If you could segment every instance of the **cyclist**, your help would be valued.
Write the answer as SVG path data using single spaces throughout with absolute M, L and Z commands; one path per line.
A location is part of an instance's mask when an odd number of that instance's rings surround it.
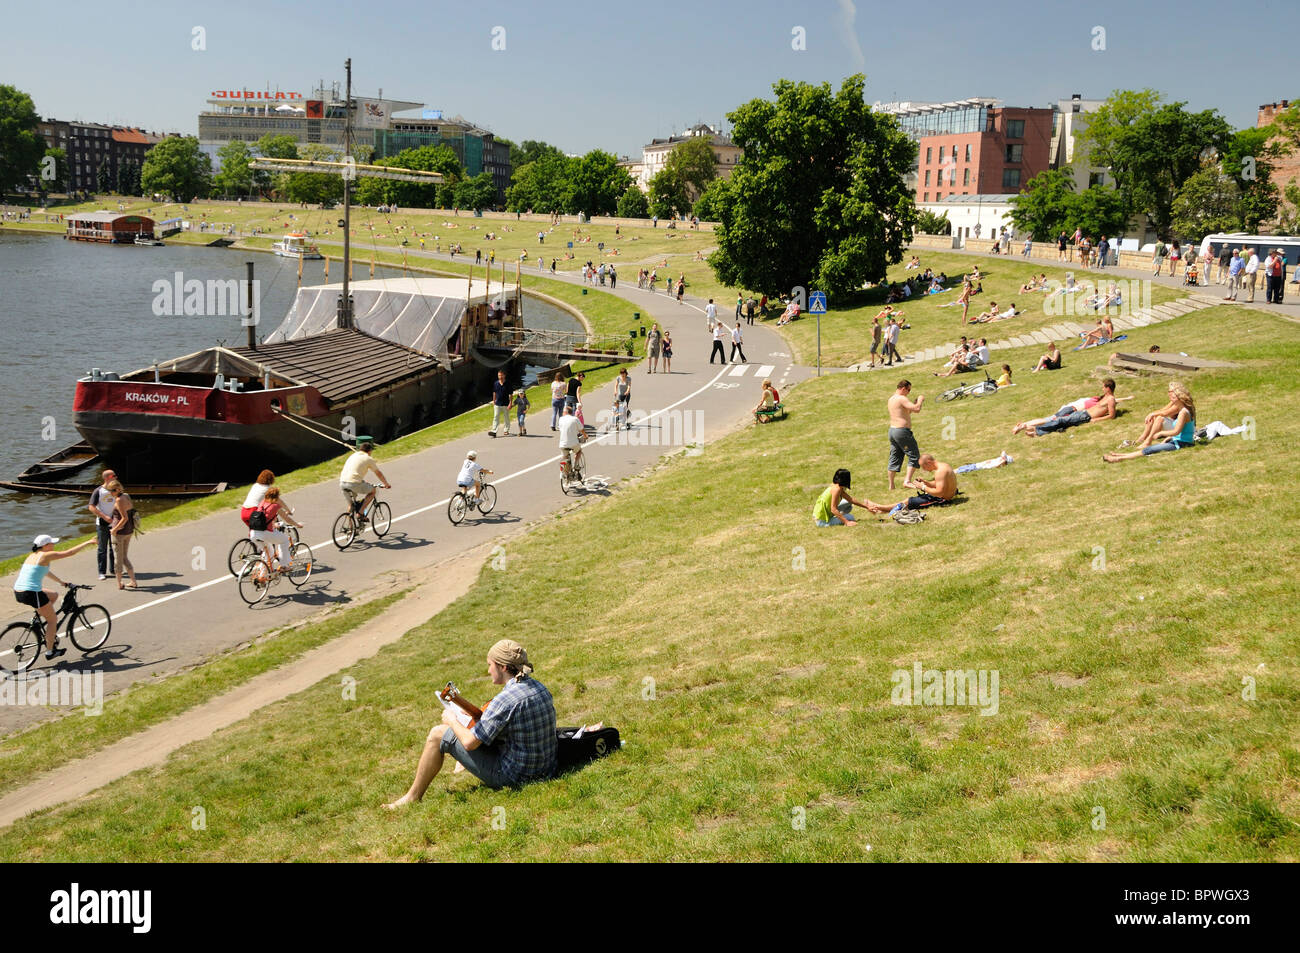
M 361 523 L 365 523 L 367 510 L 374 498 L 377 487 L 363 479 L 371 469 L 378 478 L 382 487 L 387 489 L 391 487 L 371 454 L 374 448 L 373 442 L 367 440 L 357 444 L 357 450 L 349 456 L 343 467 L 340 478 L 340 487 L 346 497 L 350 500 L 355 497 L 363 497 L 359 506 L 358 518 Z
M 630 407 L 631 381 L 627 368 L 622 367 L 615 381 L 615 401 L 613 425 L 616 429 L 620 421 L 625 429 L 630 429 Z
M 585 435 L 582 425 L 569 406 L 565 406 L 559 425 L 559 446 L 570 473 L 576 473 L 581 467 L 582 455 L 581 442 Z
M 264 551 L 269 549 L 269 544 L 274 544 L 274 558 L 270 563 L 281 572 L 287 572 L 289 560 L 286 554 L 286 547 L 290 540 L 283 528 L 285 522 L 302 529 L 303 525 L 294 519 L 286 502 L 282 501 L 279 487 L 269 487 L 263 501 L 250 515 L 250 539 L 259 544 Z
M 470 506 L 477 506 L 482 494 L 482 475 L 486 474 L 490 475 L 494 472 L 477 464 L 477 454 L 475 450 L 468 450 L 457 480 L 458 488 L 468 490 L 472 485 L 475 491 L 473 500 L 469 501 Z
M 241 508 L 241 518 L 247 527 L 252 512 L 264 501 L 269 488 L 275 484 L 275 475 L 270 469 L 264 469 L 259 475 L 256 482 L 251 486 Z
M 97 542 L 93 538 L 67 550 L 59 552 L 54 551 L 53 547 L 60 539 L 43 534 L 34 539 L 31 552 L 22 565 L 14 585 L 15 601 L 35 609 L 46 623 L 45 643 L 47 648 L 45 659 L 51 660 L 66 653 L 66 649 L 55 647 L 56 633 L 56 617 L 53 601 L 43 587 L 44 580 L 47 575 L 56 582 L 66 587 L 70 584 L 58 578 L 49 568 L 52 561 L 71 557 Z

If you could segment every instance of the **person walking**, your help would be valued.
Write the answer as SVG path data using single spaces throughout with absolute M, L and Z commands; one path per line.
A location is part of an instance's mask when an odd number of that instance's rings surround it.
M 106 486 L 117 478 L 114 470 L 105 469 L 102 474 L 102 484 L 94 489 L 91 494 L 88 510 L 96 516 L 97 562 L 98 576 L 100 580 L 106 580 L 114 571 L 114 555 L 112 549 L 110 529 L 115 500 Z
M 647 334 L 646 343 L 646 353 L 648 360 L 648 373 L 652 374 L 657 372 L 662 342 L 662 335 L 656 321 Z
M 1270 252 L 1264 263 L 1264 274 L 1266 286 L 1266 303 L 1281 304 L 1284 289 L 1285 265 L 1282 249 L 1277 249 Z
M 558 421 L 565 404 L 565 397 L 567 389 L 562 372 L 557 372 L 551 384 L 551 393 L 553 413 L 551 430 L 556 431 Z
M 493 415 L 492 426 L 488 433 L 493 438 L 497 437 L 497 429 L 500 424 L 504 424 L 504 435 L 509 437 L 510 433 L 509 409 L 511 392 L 506 383 L 505 370 L 499 370 L 497 374 L 497 380 L 493 385 Z
M 738 294 L 735 311 L 735 319 L 738 324 L 743 319 L 743 296 Z
M 888 318 L 884 332 L 886 336 L 884 356 L 888 358 L 887 366 L 892 366 L 896 359 L 901 364 L 903 359 L 899 353 L 896 346 L 900 329 L 897 319 L 892 316 Z
M 686 283 L 685 283 L 684 274 L 680 276 L 676 286 L 676 299 L 679 306 L 682 304 Z
M 713 298 L 709 298 L 705 311 L 707 321 L 708 329 L 711 332 L 717 320 L 717 309 Z
M 752 295 L 747 299 L 746 306 L 746 316 L 747 324 L 753 326 L 757 307 L 754 297 Z
M 577 408 L 581 398 L 581 389 L 585 376 L 585 372 L 578 372 L 568 379 L 566 386 L 565 407 L 576 415 L 577 413 Z
M 740 323 L 738 322 L 731 332 L 732 340 L 732 348 L 729 363 L 734 363 L 736 354 L 739 352 L 742 364 L 747 364 L 747 360 L 743 352 L 743 341 Z
M 1244 269 L 1245 265 L 1237 249 L 1233 249 L 1229 267 L 1228 288 L 1229 293 L 1224 296 L 1224 300 L 1236 301 L 1241 282 L 1241 275 Z
M 1103 235 L 1100 239 L 1097 246 L 1098 264 L 1099 269 L 1103 269 L 1107 266 L 1110 249 L 1110 244 L 1107 238 Z
M 137 528 L 137 519 L 132 500 L 118 480 L 115 479 L 105 486 L 114 498 L 114 508 L 113 521 L 110 531 L 114 549 L 115 561 L 115 577 L 120 589 L 136 590 L 138 588 L 133 566 L 127 554 L 131 540 Z M 124 586 L 122 582 L 123 569 L 128 573 L 129 585 Z
M 608 276 L 611 290 L 616 289 L 617 285 L 617 273 L 615 265 L 611 263 L 608 267 Z
M 622 367 L 615 381 L 616 420 L 620 415 L 625 429 L 631 429 L 630 416 L 631 379 L 627 367 Z
M 723 343 L 723 334 L 726 329 L 726 325 L 719 320 L 714 326 L 712 332 L 713 343 L 709 363 L 713 365 L 715 356 L 718 357 L 723 364 L 727 363 Z
M 882 329 L 880 322 L 879 315 L 874 315 L 872 321 L 872 341 L 870 355 L 870 367 L 877 367 L 877 358 L 882 342 Z
M 672 344 L 670 334 L 666 329 L 663 338 L 662 353 L 664 364 L 664 369 L 663 373 L 671 374 Z
M 1153 276 L 1159 276 L 1162 269 L 1164 260 L 1167 254 L 1166 247 L 1162 239 L 1158 239 L 1153 254 Z
M 1243 282 L 1248 296 L 1246 301 L 1253 304 L 1255 297 L 1257 274 L 1260 263 L 1255 248 L 1248 248 L 1246 252 L 1247 259 L 1243 271 Z

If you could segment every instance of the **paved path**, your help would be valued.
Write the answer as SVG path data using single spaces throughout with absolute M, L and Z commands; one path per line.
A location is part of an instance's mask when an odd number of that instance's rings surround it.
M 394 488 L 380 493 L 392 505 L 394 524 L 386 539 L 376 540 L 370 532 L 341 553 L 329 541 L 330 526 L 344 505 L 334 479 L 293 492 L 290 501 L 306 528 L 302 538 L 315 550 L 315 574 L 302 591 L 282 582 L 262 604 L 250 609 L 240 599 L 225 564 L 229 547 L 244 531 L 235 511 L 210 516 L 182 526 L 150 532 L 133 542 L 131 554 L 142 588 L 139 592 L 118 591 L 113 581 L 101 582 L 83 600 L 103 603 L 113 615 L 113 633 L 104 648 L 83 658 L 74 647 L 55 664 L 62 668 L 103 670 L 105 691 L 111 693 L 138 681 L 186 667 L 265 632 L 367 593 L 390 572 L 409 573 L 465 552 L 548 515 L 573 502 L 560 491 L 556 435 L 549 430 L 550 404 L 528 418 L 528 437 L 476 435 L 393 460 L 385 460 L 382 446 L 376 456 Z M 780 385 L 798 382 L 814 372 L 791 364 L 787 346 L 777 332 L 759 325 L 744 327 L 749 365 L 708 366 L 711 343 L 700 301 L 680 305 L 667 296 L 637 291 L 634 282 L 613 292 L 673 333 L 675 354 L 672 374 L 648 374 L 643 366 L 633 366 L 633 430 L 621 434 L 599 436 L 587 447 L 588 473 L 617 481 L 642 471 L 683 442 L 707 443 L 744 421 L 759 398 L 761 376 L 770 376 Z M 467 449 L 478 449 L 480 463 L 493 470 L 500 501 L 489 518 L 469 518 L 457 528 L 446 519 L 446 502 Z M 4 707 L 0 709 L 0 734 L 6 734 L 52 716 L 51 709 Z M 60 564 L 59 575 L 74 582 L 94 582 L 94 549 Z M 612 402 L 612 383 L 583 400 L 589 429 Z M 32 671 L 50 668 L 42 658 Z M 12 587 L 12 575 L 0 583 Z

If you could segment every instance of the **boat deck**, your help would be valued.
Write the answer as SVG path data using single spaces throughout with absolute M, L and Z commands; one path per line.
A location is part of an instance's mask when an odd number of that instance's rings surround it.
M 260 345 L 255 349 L 240 347 L 230 349 L 245 359 L 265 365 L 271 372 L 316 388 L 331 403 L 352 398 L 408 377 L 425 373 L 439 364 L 436 360 L 410 348 L 375 338 L 355 330 L 336 329 L 297 340 Z

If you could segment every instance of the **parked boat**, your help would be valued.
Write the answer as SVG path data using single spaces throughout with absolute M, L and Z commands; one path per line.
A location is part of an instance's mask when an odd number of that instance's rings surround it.
M 316 246 L 308 242 L 306 234 L 299 232 L 287 233 L 279 242 L 275 242 L 272 246 L 277 256 L 305 260 L 318 260 L 323 258 Z
M 17 481 L 25 483 L 46 483 L 61 480 L 86 467 L 99 462 L 100 458 L 96 450 L 86 441 L 82 440 L 51 455 L 31 466 L 18 475 Z
M 163 242 L 154 238 L 145 236 L 137 236 L 134 240 L 134 245 L 153 246 L 161 246 L 165 244 Z

